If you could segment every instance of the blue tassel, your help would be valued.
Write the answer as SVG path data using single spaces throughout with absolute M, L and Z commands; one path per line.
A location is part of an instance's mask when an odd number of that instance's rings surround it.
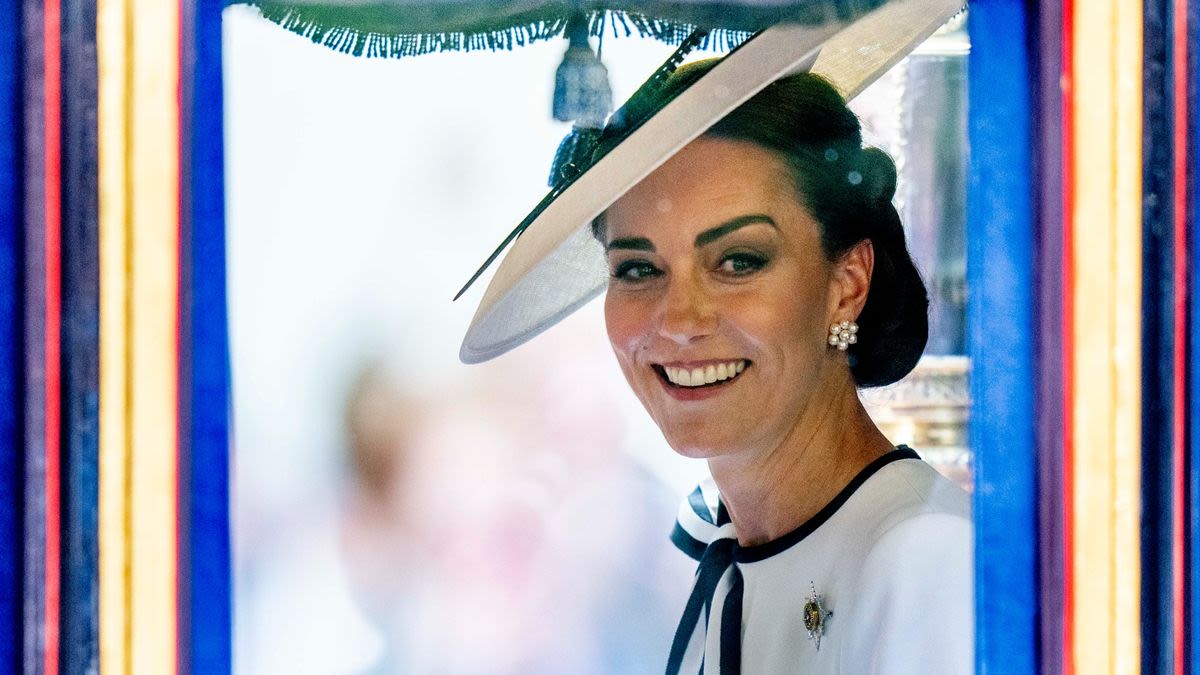
M 556 72 L 553 106 L 553 115 L 556 120 L 574 122 L 576 127 L 591 128 L 601 128 L 612 109 L 612 95 L 606 68 L 591 48 L 588 39 L 588 24 L 583 14 L 575 14 L 568 24 L 568 47 Z

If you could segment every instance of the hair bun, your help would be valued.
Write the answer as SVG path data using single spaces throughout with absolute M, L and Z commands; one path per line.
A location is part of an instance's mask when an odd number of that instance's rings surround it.
M 870 199 L 876 201 L 891 202 L 894 196 L 897 185 L 897 171 L 894 163 L 890 156 L 879 148 L 868 146 L 861 151 L 861 161 L 864 186 Z

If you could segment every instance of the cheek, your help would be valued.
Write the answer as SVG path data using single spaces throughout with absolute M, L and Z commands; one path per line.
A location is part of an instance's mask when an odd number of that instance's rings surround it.
M 643 343 L 647 332 L 647 316 L 637 302 L 618 292 L 609 292 L 606 296 L 604 305 L 606 329 L 610 343 L 623 368 L 631 361 L 633 356 Z
M 804 354 L 806 360 L 814 353 L 823 351 L 826 327 L 824 321 L 828 310 L 823 286 L 811 279 L 793 277 L 764 289 L 763 293 L 741 300 L 736 309 L 725 314 L 740 323 L 744 333 L 754 337 L 764 351 L 777 352 L 783 363 L 792 361 L 795 355 Z

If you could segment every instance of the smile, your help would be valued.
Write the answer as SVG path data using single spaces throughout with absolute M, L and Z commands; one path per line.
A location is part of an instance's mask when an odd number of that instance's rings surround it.
M 719 383 L 724 384 L 738 377 L 745 369 L 748 362 L 744 360 L 737 360 L 721 363 L 713 363 L 692 368 L 667 366 L 656 366 L 656 370 L 671 384 L 678 387 L 698 388 Z

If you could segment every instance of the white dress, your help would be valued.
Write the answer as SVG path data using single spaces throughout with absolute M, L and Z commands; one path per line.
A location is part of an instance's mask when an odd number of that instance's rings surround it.
M 667 672 L 712 675 L 793 673 L 862 675 L 883 674 L 963 675 L 972 673 L 974 640 L 972 534 L 969 496 L 918 458 L 913 450 L 902 446 L 871 463 L 819 513 L 794 531 L 763 545 L 741 547 L 712 483 L 699 487 L 683 505 L 671 540 L 699 563 L 694 586 L 672 646 Z

